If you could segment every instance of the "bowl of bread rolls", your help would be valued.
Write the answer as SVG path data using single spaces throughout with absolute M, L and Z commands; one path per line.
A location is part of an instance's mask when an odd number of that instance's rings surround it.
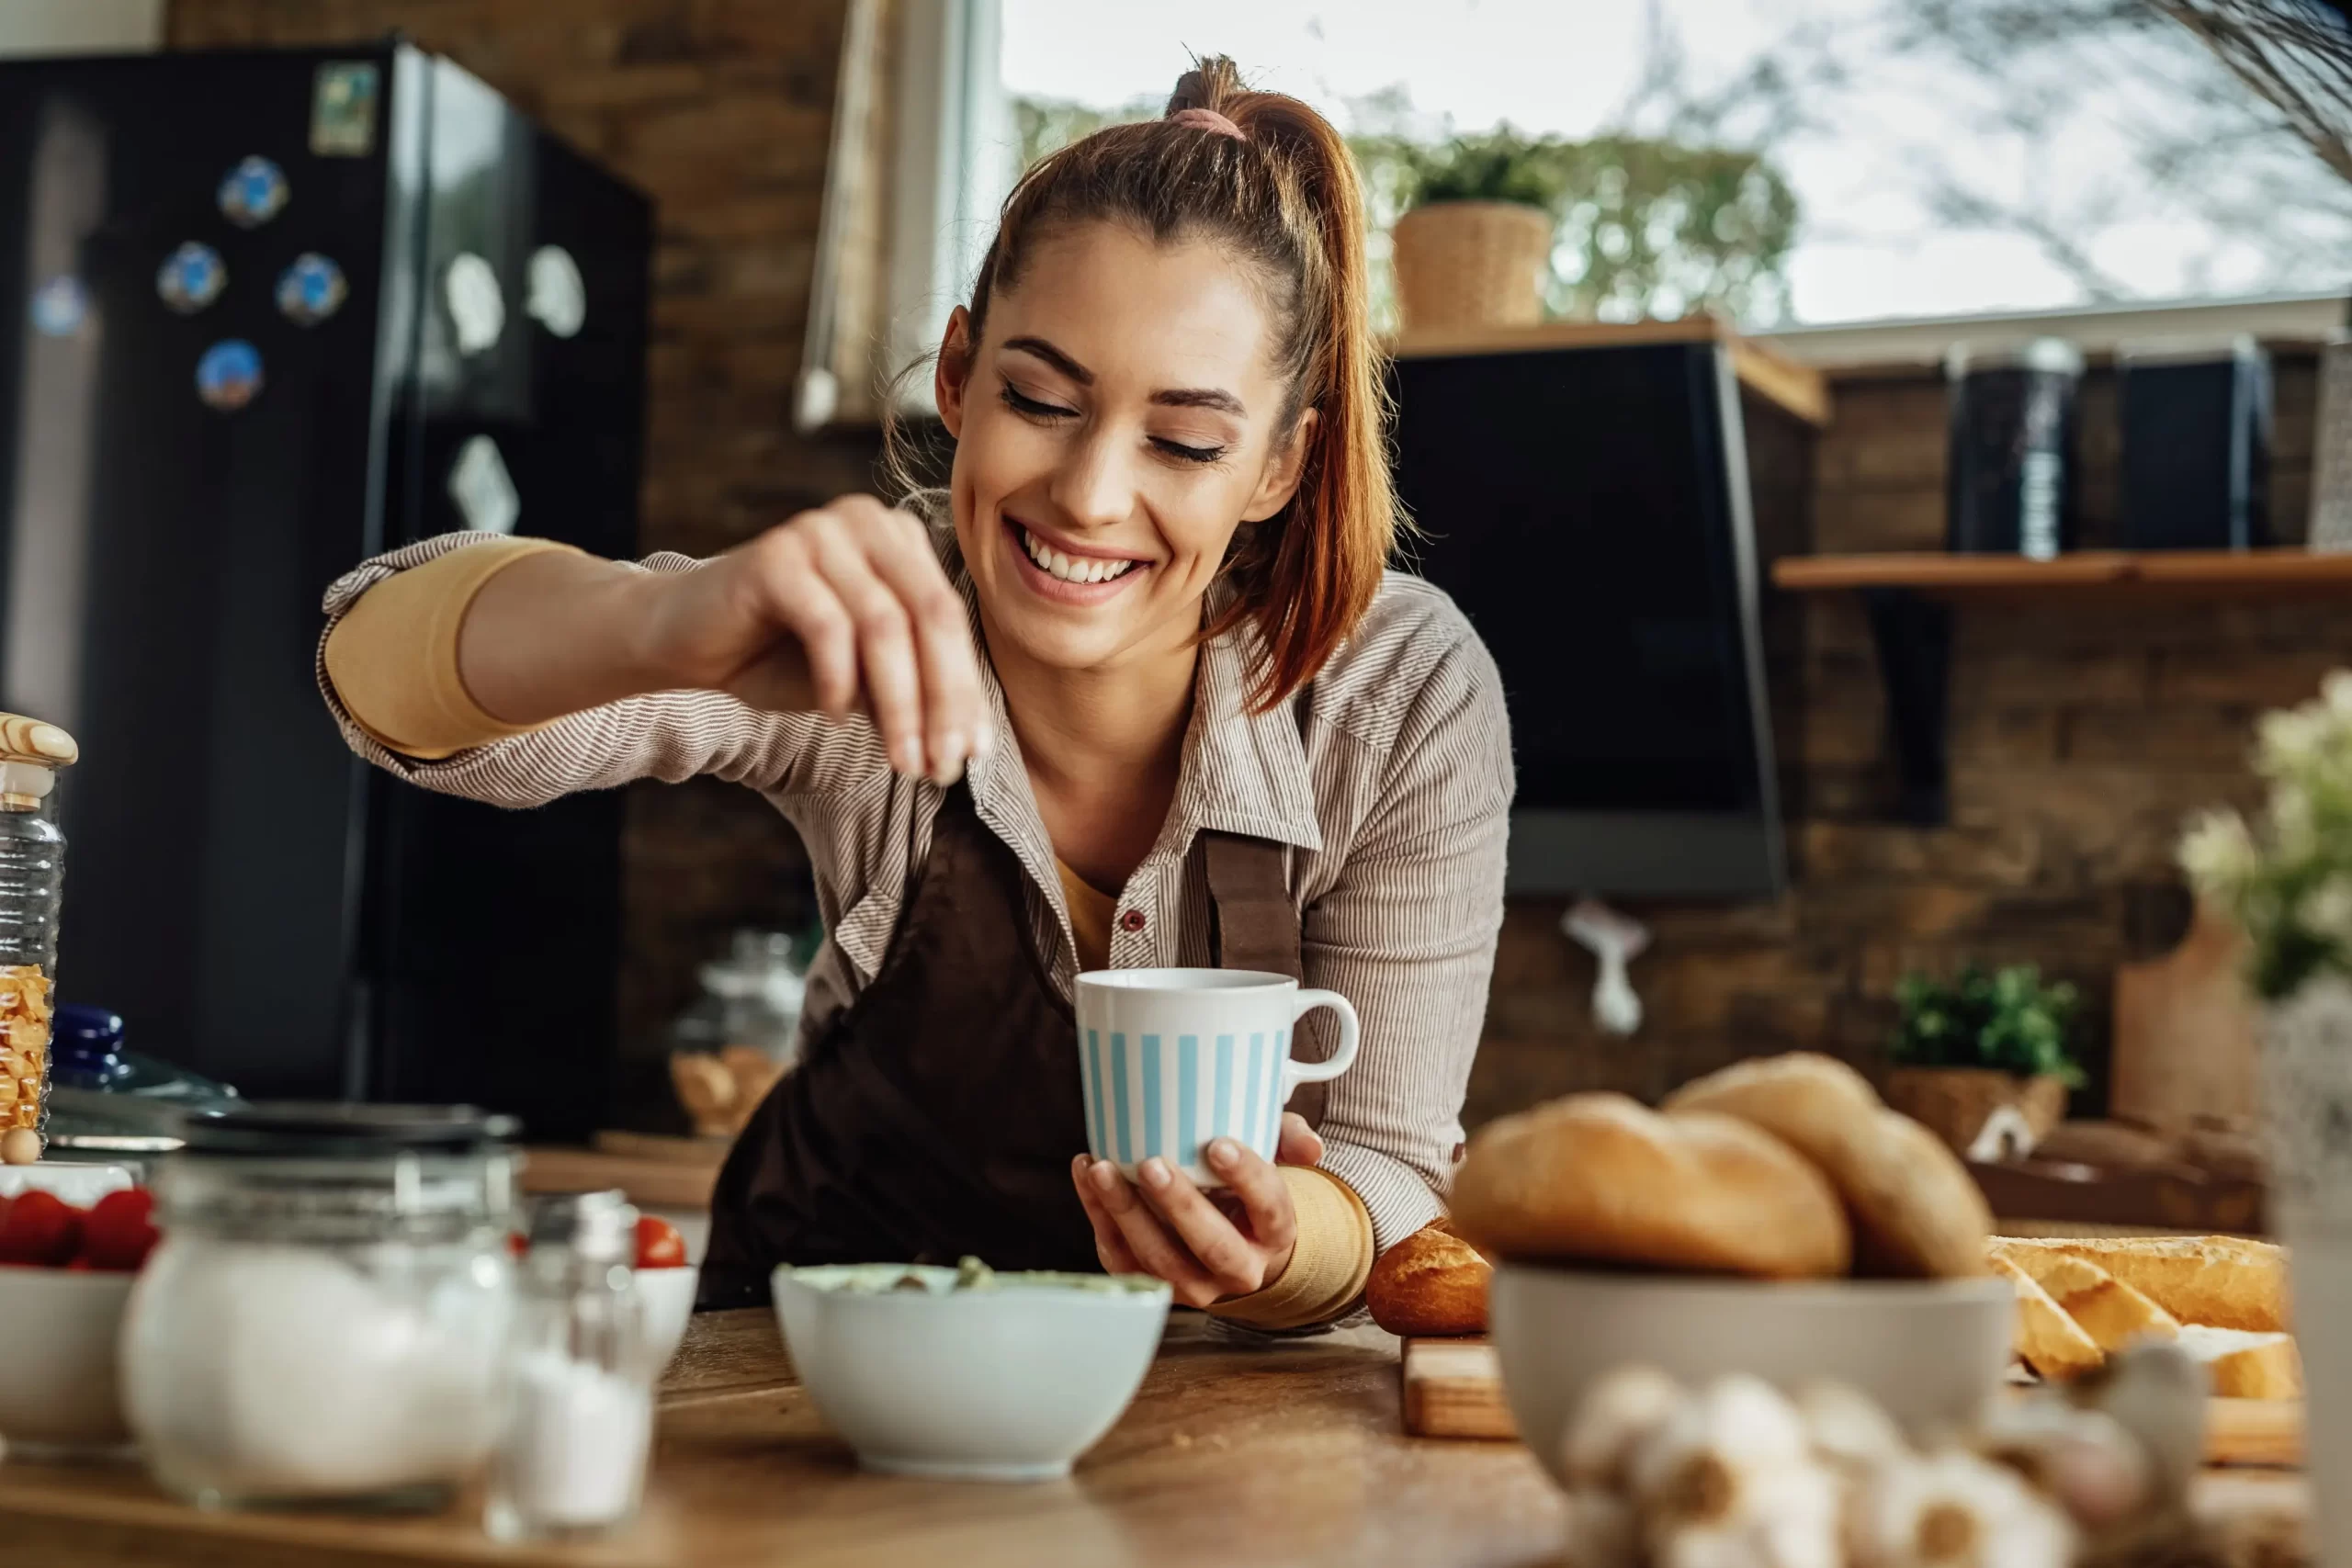
M 1521 1435 L 1551 1464 L 1565 1424 L 1590 1387 L 1617 1368 L 1645 1364 L 1690 1385 L 1743 1372 L 1791 1390 L 1827 1380 L 1860 1390 L 1915 1434 L 1973 1422 L 2005 1382 L 2018 1308 L 2013 1285 L 1987 1266 L 1991 1213 L 1957 1156 L 1921 1125 L 1886 1108 L 1861 1075 L 1831 1057 L 1801 1054 L 1742 1063 L 1684 1087 L 1656 1111 L 1618 1094 L 1577 1094 L 1490 1123 L 1476 1135 L 1454 1180 L 1452 1231 L 1495 1263 L 1487 1309 L 1505 1391 Z

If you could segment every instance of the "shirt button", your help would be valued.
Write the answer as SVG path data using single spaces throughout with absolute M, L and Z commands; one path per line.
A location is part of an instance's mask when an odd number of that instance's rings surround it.
M 1140 932 L 1146 928 L 1147 917 L 1140 908 L 1130 908 L 1122 915 L 1119 924 L 1122 930 L 1129 933 Z

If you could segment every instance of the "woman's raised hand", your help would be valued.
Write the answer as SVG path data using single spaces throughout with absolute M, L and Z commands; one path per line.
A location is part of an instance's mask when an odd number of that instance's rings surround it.
M 946 578 L 923 523 L 910 513 L 863 495 L 844 497 L 789 519 L 690 573 L 661 579 L 644 624 L 648 659 L 675 686 L 726 691 L 751 705 L 781 711 L 865 712 L 876 725 L 895 771 L 948 784 L 994 740 L 978 659 L 962 599 Z

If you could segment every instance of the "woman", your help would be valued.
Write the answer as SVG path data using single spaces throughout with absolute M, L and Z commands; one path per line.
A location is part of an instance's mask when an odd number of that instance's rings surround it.
M 775 1262 L 984 1257 L 995 1265 L 1143 1270 L 1171 1281 L 1177 1299 L 1263 1328 L 1327 1322 L 1353 1303 L 1376 1250 L 1440 1213 L 1499 922 L 1510 762 L 1500 687 L 1483 646 L 1441 593 L 1383 570 L 1396 533 L 1355 174 L 1340 138 L 1301 102 L 1241 89 L 1230 62 L 1213 59 L 1182 78 L 1164 120 L 1107 129 L 1039 163 L 1009 198 L 968 306 L 953 313 L 933 377 L 955 455 L 936 540 L 913 516 L 854 496 L 794 518 L 715 560 L 612 564 L 545 542 L 438 538 L 366 565 L 330 591 L 322 682 L 355 748 L 416 784 L 514 807 L 644 776 L 721 775 L 764 792 L 807 840 L 830 940 L 812 973 L 801 1066 L 779 1084 L 731 1154 L 718 1185 L 704 1304 L 757 1300 Z M 1363 1023 L 1357 1065 L 1285 1116 L 1275 1165 L 1225 1141 L 1207 1156 L 1228 1188 L 1209 1195 L 1159 1159 L 1126 1178 L 1086 1156 L 1070 998 L 1079 969 L 1209 964 L 1285 970 L 1351 998 Z

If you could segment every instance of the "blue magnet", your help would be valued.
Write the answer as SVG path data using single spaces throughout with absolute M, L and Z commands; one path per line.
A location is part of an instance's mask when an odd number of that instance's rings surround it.
M 185 315 L 202 310 L 215 300 L 226 287 L 227 272 L 223 260 L 212 247 L 190 241 L 178 246 L 160 266 L 155 283 L 158 294 L 171 309 Z
M 303 253 L 285 270 L 277 285 L 276 299 L 282 314 L 301 326 L 314 325 L 335 313 L 348 292 L 343 272 L 333 260 L 315 253 Z
M 245 406 L 261 391 L 264 382 L 262 360 L 253 344 L 243 340 L 230 339 L 218 342 L 205 352 L 197 368 L 196 378 L 199 399 L 210 407 L 221 412 L 233 412 Z
M 45 336 L 70 337 L 77 332 L 89 312 L 87 293 L 78 278 L 68 274 L 52 276 L 33 292 L 30 302 L 30 318 L 35 330 Z
M 284 208 L 289 197 L 289 187 L 279 166 L 267 158 L 255 155 L 242 160 L 222 181 L 218 193 L 218 204 L 223 215 L 238 226 L 250 229 L 267 222 Z

